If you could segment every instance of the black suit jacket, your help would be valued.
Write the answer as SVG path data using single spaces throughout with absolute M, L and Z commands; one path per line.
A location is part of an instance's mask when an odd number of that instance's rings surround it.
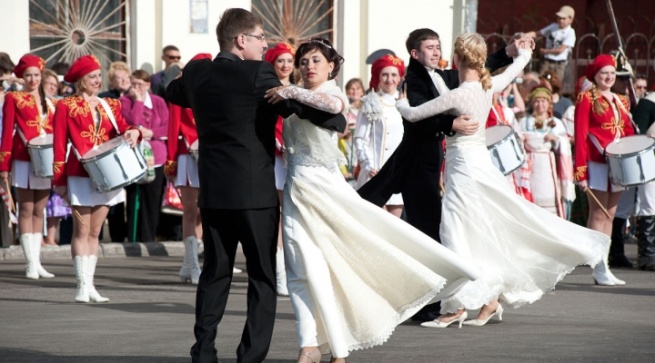
M 381 169 L 378 174 L 357 191 L 364 199 L 381 206 L 390 198 L 392 194 L 402 192 L 404 197 L 406 193 L 415 194 L 422 189 L 428 188 L 437 194 L 439 190 L 439 177 L 444 155 L 442 144 L 444 134 L 451 135 L 454 116 L 440 114 L 415 123 L 404 120 L 404 133 L 403 138 L 397 149 Z M 419 62 L 412 58 L 409 63 L 405 77 L 408 99 L 411 106 L 417 106 L 436 98 L 439 94 L 426 68 Z M 512 59 L 506 55 L 505 50 L 501 50 L 488 56 L 486 66 L 492 71 L 511 63 Z M 459 86 L 458 71 L 454 70 L 438 71 L 448 88 L 453 89 Z M 483 122 L 486 120 L 477 120 Z
M 269 104 L 264 97 L 266 90 L 281 85 L 271 64 L 267 62 L 243 60 L 231 53 L 220 52 L 214 60 L 196 60 L 187 64 L 181 78 L 173 81 L 167 88 L 168 101 L 183 107 L 190 107 L 193 111 L 198 131 L 199 145 L 199 160 L 198 164 L 200 183 L 199 207 L 218 209 L 250 209 L 269 208 L 279 205 L 274 180 L 275 126 L 278 114 L 285 117 L 295 113 L 323 127 L 340 131 L 345 129 L 346 122 L 344 116 L 321 112 L 292 101 L 281 102 L 275 105 Z
M 633 119 L 639 128 L 640 134 L 645 134 L 648 129 L 652 124 L 655 120 L 655 103 L 650 99 L 642 98 L 638 103 L 636 107 L 632 110 Z

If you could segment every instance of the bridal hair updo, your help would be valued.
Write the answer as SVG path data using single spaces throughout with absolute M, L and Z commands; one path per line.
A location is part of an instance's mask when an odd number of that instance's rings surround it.
M 329 80 L 333 79 L 338 75 L 341 65 L 344 61 L 343 57 L 339 55 L 332 45 L 330 41 L 322 37 L 320 38 L 312 38 L 302 44 L 297 48 L 294 60 L 294 65 L 298 70 L 300 66 L 299 61 L 306 54 L 315 50 L 320 51 L 327 60 L 329 62 L 334 63 L 334 67 L 328 78 Z
M 455 55 L 456 53 L 462 65 L 470 69 L 477 70 L 480 76 L 480 81 L 484 90 L 487 90 L 491 88 L 491 79 L 489 71 L 485 68 L 485 64 L 487 56 L 487 48 L 485 40 L 477 33 L 464 33 L 457 37 L 454 47 Z

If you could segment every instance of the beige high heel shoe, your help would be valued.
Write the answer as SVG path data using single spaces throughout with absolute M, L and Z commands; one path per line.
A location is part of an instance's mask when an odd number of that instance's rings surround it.
M 300 350 L 298 359 L 298 363 L 320 363 L 322 356 L 320 349 L 316 348 L 310 351 L 306 351 Z
M 502 315 L 504 311 L 502 305 L 498 304 L 498 305 L 495 311 L 489 315 L 486 319 L 482 320 L 476 319 L 469 320 L 464 322 L 463 325 L 480 327 L 485 325 L 492 317 L 497 316 L 499 321 L 502 321 Z
M 452 324 L 456 322 L 458 323 L 460 329 L 468 316 L 468 315 L 467 311 L 464 311 L 460 316 L 448 322 L 444 322 L 437 319 L 436 319 L 432 321 L 425 322 L 421 324 L 422 327 L 431 328 L 446 328 Z

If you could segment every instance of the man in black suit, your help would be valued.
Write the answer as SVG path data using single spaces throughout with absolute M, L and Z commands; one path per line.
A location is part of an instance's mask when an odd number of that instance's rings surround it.
M 240 345 L 237 350 L 237 362 L 252 363 L 264 361 L 269 347 L 274 325 L 276 305 L 275 256 L 279 215 L 279 206 L 274 180 L 275 125 L 278 114 L 286 117 L 295 112 L 326 128 L 343 131 L 346 123 L 343 115 L 333 115 L 317 111 L 292 101 L 271 105 L 264 99 L 265 91 L 281 85 L 271 64 L 260 60 L 267 47 L 260 19 L 244 9 L 228 9 L 223 14 L 216 30 L 221 51 L 214 60 L 196 60 L 187 64 L 181 77 L 170 84 L 166 90 L 169 102 L 192 109 L 196 120 L 199 140 L 199 176 L 200 180 L 199 203 L 201 210 L 205 259 L 197 290 L 196 303 L 195 343 L 191 350 L 193 362 L 217 362 L 215 343 L 218 324 L 223 316 L 232 279 L 232 271 L 238 242 L 242 243 L 249 279 L 247 303 L 248 313 Z
M 439 242 L 439 226 L 441 219 L 441 199 L 440 176 L 444 155 L 442 144 L 445 135 L 452 135 L 457 132 L 466 135 L 474 134 L 478 127 L 478 120 L 471 120 L 470 115 L 453 116 L 445 114 L 434 116 L 416 123 L 404 121 L 404 132 L 403 139 L 394 153 L 375 176 L 357 191 L 363 198 L 381 207 L 394 193 L 402 193 L 406 218 L 408 223 Z M 406 43 L 407 49 L 411 56 L 405 78 L 408 99 L 411 106 L 417 106 L 433 99 L 459 85 L 458 70 L 440 70 L 438 64 L 441 57 L 441 48 L 438 34 L 430 29 L 418 29 L 410 33 Z M 498 51 L 487 58 L 487 68 L 494 70 L 513 62 L 510 56 L 517 52 L 516 47 L 513 42 L 508 48 Z M 439 303 L 427 305 L 411 319 L 418 321 L 434 320 L 439 314 Z

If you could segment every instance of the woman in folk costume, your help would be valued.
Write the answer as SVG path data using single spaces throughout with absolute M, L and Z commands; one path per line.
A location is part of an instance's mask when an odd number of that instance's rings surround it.
M 110 206 L 124 201 L 124 191 L 120 189 L 105 193 L 97 191 L 94 182 L 84 168 L 80 160 L 83 155 L 95 147 L 121 135 L 131 147 L 135 146 L 140 136 L 140 132 L 126 123 L 121 112 L 121 104 L 119 100 L 110 98 L 102 99 L 97 96 L 102 82 L 99 60 L 94 55 L 86 55 L 76 59 L 64 77 L 65 81 L 76 85 L 77 94 L 61 99 L 58 103 L 54 119 L 54 178 L 55 192 L 69 201 L 76 217 L 73 221 L 73 234 L 71 249 L 77 281 L 76 302 L 105 302 L 110 300 L 100 295 L 96 290 L 93 282 L 99 245 L 99 236 Z M 71 143 L 70 153 L 67 159 L 67 145 Z
M 614 94 L 611 89 L 616 79 L 616 59 L 610 54 L 600 54 L 587 67 L 585 75 L 594 84 L 591 89 L 579 94 L 576 101 L 575 116 L 575 178 L 578 184 L 584 192 L 594 195 L 599 202 L 598 204 L 590 194 L 589 203 L 589 217 L 587 226 L 611 237 L 613 220 L 619 200 L 624 188 L 610 183 L 609 174 L 609 169 L 604 156 L 604 148 L 613 141 L 623 137 L 635 134 L 629 113 L 629 101 L 625 96 Z M 592 275 L 596 283 L 600 285 L 625 285 L 625 281 L 616 278 L 609 269 L 607 262 L 609 249 L 605 255 L 605 262 L 595 266 Z M 609 215 L 605 215 L 604 208 Z
M 173 104 L 169 104 L 169 117 L 167 146 L 168 154 L 166 163 L 164 167 L 164 172 L 168 179 L 173 181 L 174 187 L 180 188 L 180 196 L 183 207 L 182 230 L 185 252 L 183 262 L 179 272 L 179 277 L 182 282 L 190 282 L 196 286 L 201 272 L 198 257 L 198 248 L 202 235 L 202 228 L 198 201 L 199 183 L 197 162 L 190 153 L 190 148 L 198 139 L 195 121 L 191 108 L 183 108 Z M 213 59 L 210 53 L 199 53 L 193 57 L 191 61 L 202 59 Z
M 534 203 L 556 215 L 566 219 L 565 203 L 570 204 L 575 198 L 575 188 L 573 182 L 573 169 L 570 144 L 566 129 L 562 121 L 552 115 L 552 104 L 551 93 L 546 87 L 538 87 L 531 92 L 529 98 L 532 108 L 532 114 L 520 120 L 520 130 L 527 158 L 526 162 L 519 172 L 522 180 L 527 180 L 525 194 L 530 195 Z
M 609 245 L 609 236 L 571 223 L 548 212 L 519 196 L 507 185 L 505 176 L 494 166 L 487 150 L 484 124 L 472 135 L 455 135 L 447 137 L 446 183 L 440 231 L 441 243 L 481 269 L 481 277 L 467 284 L 455 294 L 441 302 L 441 316 L 434 321 L 423 323 L 425 327 L 444 328 L 458 321 L 459 325 L 482 326 L 495 316 L 502 320 L 503 305 L 517 307 L 537 301 L 579 264 L 595 264 L 602 259 L 603 252 Z M 478 120 L 488 117 L 493 93 L 504 89 L 531 58 L 532 39 L 521 38 L 518 56 L 503 73 L 492 78 L 484 65 L 487 55 L 487 47 L 484 39 L 478 33 L 464 33 L 457 38 L 454 48 L 454 61 L 459 73 L 460 87 L 417 107 L 410 107 L 406 98 L 399 100 L 396 107 L 408 122 L 416 122 L 440 113 L 467 114 Z M 466 321 L 467 310 L 480 309 L 476 319 Z
M 362 99 L 363 104 L 358 115 L 354 138 L 354 143 L 360 171 L 357 180 L 357 189 L 363 185 L 375 175 L 393 153 L 400 143 L 404 132 L 402 117 L 395 107 L 395 102 L 398 96 L 397 88 L 404 76 L 405 68 L 403 60 L 388 53 L 372 63 L 370 87 L 372 91 Z M 402 194 L 398 193 L 393 195 L 385 205 L 385 209 L 397 217 L 401 216 L 403 208 Z
M 282 84 L 286 86 L 295 83 L 293 79 L 293 73 L 295 69 L 293 64 L 295 52 L 295 48 L 288 44 L 284 43 L 278 43 L 277 45 L 267 50 L 264 59 L 273 65 L 277 76 Z M 286 166 L 283 158 L 284 144 L 282 135 L 283 127 L 283 118 L 278 115 L 275 131 L 276 146 L 275 155 L 275 182 L 280 204 L 282 205 L 284 187 L 286 179 Z M 277 294 L 283 296 L 288 296 L 282 237 L 281 220 L 278 232 L 278 242 L 276 256 L 276 274 Z
M 418 230 L 361 198 L 344 179 L 339 169 L 343 156 L 336 145 L 337 131 L 319 127 L 295 114 L 285 119 L 284 134 L 288 171 L 284 194 L 283 215 L 283 231 L 289 293 L 296 317 L 296 329 L 301 349 L 298 363 L 320 363 L 322 353 L 332 352 L 331 362 L 344 362 L 350 351 L 383 344 L 397 326 L 433 299 L 449 279 L 447 288 L 454 288 L 477 275 L 476 269 Z M 294 62 L 302 75 L 304 87 L 284 86 L 268 90 L 267 95 L 273 103 L 285 99 L 293 99 L 332 114 L 344 113 L 348 105 L 346 96 L 334 81 L 343 60 L 326 38 L 314 38 L 299 46 Z
M 27 145 L 31 140 L 51 135 L 53 131 L 52 119 L 54 115 L 56 100 L 46 98 L 41 81 L 46 62 L 36 55 L 25 54 L 14 69 L 15 76 L 25 81 L 23 91 L 8 92 L 5 96 L 2 120 L 3 124 L 0 148 L 0 180 L 6 189 L 8 182 L 9 173 L 11 169 L 11 183 L 17 190 L 19 216 L 18 217 L 19 238 L 26 260 L 26 277 L 32 279 L 55 277 L 41 266 L 40 256 L 44 215 L 43 211 L 47 202 L 51 186 L 50 178 L 40 177 L 35 174 Z

